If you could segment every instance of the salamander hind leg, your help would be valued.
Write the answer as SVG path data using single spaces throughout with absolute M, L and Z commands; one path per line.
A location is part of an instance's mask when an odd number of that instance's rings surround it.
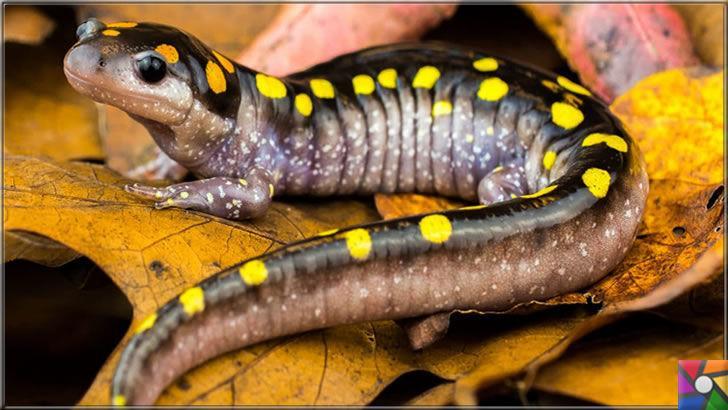
M 521 164 L 514 163 L 509 165 L 497 167 L 487 175 L 481 179 L 478 185 L 478 196 L 481 203 L 486 205 L 507 200 L 527 193 L 527 183 L 524 168 Z
M 223 218 L 238 220 L 250 219 L 264 214 L 270 205 L 274 190 L 272 179 L 267 171 L 256 169 L 243 178 L 217 177 L 175 184 L 165 187 L 156 187 L 137 184 L 131 184 L 124 187 L 128 191 L 155 200 L 155 208 L 160 209 L 174 207 L 195 210 Z

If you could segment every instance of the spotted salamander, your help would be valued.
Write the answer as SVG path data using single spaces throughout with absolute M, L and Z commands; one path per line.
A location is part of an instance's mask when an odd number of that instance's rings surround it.
M 135 184 L 126 189 L 156 201 L 157 207 L 181 207 L 236 220 L 263 215 L 274 194 L 305 195 L 371 194 L 377 192 L 421 192 L 457 197 L 479 203 L 458 209 L 327 231 L 235 265 L 184 291 L 141 322 L 122 354 L 111 383 L 112 404 L 151 404 L 169 383 L 191 368 L 217 355 L 268 339 L 324 327 L 373 320 L 426 317 L 457 309 L 506 310 L 516 305 L 581 289 L 600 279 L 620 262 L 633 242 L 644 208 L 649 185 L 640 152 L 617 118 L 588 89 L 569 80 L 486 53 L 439 44 L 409 44 L 372 48 L 343 56 L 281 79 L 240 66 L 181 30 L 158 24 L 125 22 L 106 24 L 91 18 L 77 28 L 78 41 L 65 56 L 64 70 L 73 88 L 97 101 L 119 107 L 146 127 L 167 157 L 201 178 L 160 188 Z

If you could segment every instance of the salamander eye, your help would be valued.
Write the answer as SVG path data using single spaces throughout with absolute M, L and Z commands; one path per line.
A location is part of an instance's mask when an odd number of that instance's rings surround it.
M 139 72 L 144 81 L 151 83 L 155 83 L 161 81 L 166 74 L 166 63 L 161 59 L 153 55 L 149 55 L 137 61 Z

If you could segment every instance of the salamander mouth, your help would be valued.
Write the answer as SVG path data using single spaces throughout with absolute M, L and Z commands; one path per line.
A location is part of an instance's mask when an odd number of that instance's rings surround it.
M 155 106 L 162 104 L 160 100 L 132 93 L 119 87 L 115 87 L 113 83 L 109 84 L 101 84 L 94 82 L 75 73 L 64 64 L 63 70 L 70 84 L 76 91 L 89 97 L 97 102 L 114 106 L 127 112 L 130 107 L 137 104 Z M 185 111 L 180 120 L 166 123 L 167 125 L 174 126 L 180 125 L 186 121 L 189 116 L 192 109 L 192 104 Z

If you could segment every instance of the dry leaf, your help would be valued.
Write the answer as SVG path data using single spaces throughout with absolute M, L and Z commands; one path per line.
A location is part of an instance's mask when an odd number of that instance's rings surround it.
M 724 48 L 725 6 L 724 4 L 673 4 L 672 6 L 680 13 L 686 23 L 695 47 L 697 53 L 705 63 L 717 67 L 722 67 L 724 64 Z
M 4 10 L 3 31 L 4 41 L 16 42 L 31 45 L 39 45 L 53 30 L 56 24 L 44 14 L 36 7 L 23 5 L 5 5 Z
M 698 184 L 723 184 L 724 142 L 724 119 L 723 94 L 724 70 L 704 76 L 694 70 L 670 70 L 647 77 L 627 93 L 614 100 L 611 109 L 626 124 L 631 135 L 635 137 L 645 157 L 648 174 L 652 180 L 677 179 Z
M 411 406 L 444 406 L 449 405 L 453 402 L 454 388 L 454 383 L 444 383 L 430 389 L 407 402 L 406 405 Z
M 414 194 L 375 194 L 375 204 L 380 215 L 385 219 L 393 219 L 402 216 L 413 215 L 421 213 L 433 212 L 441 210 L 455 209 L 466 205 L 461 201 L 454 199 L 430 195 Z
M 724 330 L 724 308 L 725 296 L 724 275 L 718 270 L 715 274 L 699 283 L 688 292 L 681 294 L 669 303 L 647 310 L 652 313 L 675 322 L 683 323 L 709 330 L 720 331 Z M 707 255 L 713 254 L 715 260 L 711 262 L 718 267 L 722 265 L 722 257 L 712 252 Z M 723 249 L 718 244 L 713 247 L 717 252 Z
M 542 367 L 562 356 L 568 347 L 586 335 L 602 327 L 615 322 L 625 317 L 627 312 L 631 312 L 651 309 L 669 302 L 687 290 L 692 288 L 714 275 L 720 270 L 723 264 L 723 238 L 721 238 L 693 264 L 694 265 L 680 275 L 661 284 L 649 293 L 634 299 L 620 301 L 607 305 L 596 316 L 584 321 L 575 328 L 572 333 L 527 366 L 524 370 L 525 377 L 521 385 L 521 390 L 527 390 L 532 384 L 535 378 Z
M 12 154 L 42 156 L 58 159 L 103 159 L 96 123 L 96 110 L 92 101 L 73 90 L 68 83 L 63 73 L 62 62 L 66 46 L 62 44 L 45 44 L 38 47 L 12 43 L 6 43 L 4 49 L 6 60 L 13 63 L 5 65 L 5 121 L 3 153 L 7 156 Z
M 273 75 L 284 75 L 301 70 L 340 55 L 376 45 L 416 40 L 429 29 L 453 15 L 458 5 L 453 4 L 355 4 L 289 4 L 282 7 L 277 17 L 237 60 L 246 65 Z
M 710 331 L 697 331 L 690 327 L 662 321 L 656 323 L 653 317 L 642 317 L 642 321 L 630 320 L 619 323 L 610 334 L 592 338 L 568 351 L 559 361 L 541 370 L 534 384 L 535 388 L 579 398 L 611 406 L 677 405 L 677 361 L 685 359 L 723 359 L 723 338 L 720 332 Z
M 45 266 L 54 267 L 63 265 L 81 256 L 81 255 L 64 245 L 50 239 L 29 232 L 19 231 L 6 231 L 2 233 L 5 252 L 4 261 L 6 263 L 15 260 L 26 260 L 41 264 Z
M 691 66 L 698 64 L 687 29 L 680 15 L 668 5 L 654 4 L 525 4 L 521 6 L 552 39 L 573 70 L 579 73 L 582 81 L 608 102 L 625 92 L 644 77 L 666 69 Z

